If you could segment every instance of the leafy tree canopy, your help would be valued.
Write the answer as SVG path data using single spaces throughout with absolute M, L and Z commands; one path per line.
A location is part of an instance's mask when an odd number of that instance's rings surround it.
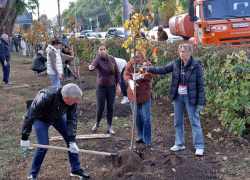
M 29 0 L 26 2 L 23 0 L 16 0 L 14 5 L 13 8 L 14 10 L 18 12 L 18 15 L 20 15 L 24 12 L 28 10 L 32 10 L 33 11 L 37 7 L 39 3 L 38 4 L 38 0 Z

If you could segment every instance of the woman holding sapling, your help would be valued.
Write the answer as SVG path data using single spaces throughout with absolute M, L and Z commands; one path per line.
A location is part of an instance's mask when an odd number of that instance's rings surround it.
M 138 140 L 137 138 L 136 143 L 146 143 L 146 147 L 150 147 L 151 145 L 151 80 L 153 76 L 153 74 L 146 71 L 144 71 L 140 69 L 140 65 L 150 66 L 152 65 L 147 59 L 146 61 L 145 54 L 141 51 L 136 51 L 136 55 L 135 58 L 137 66 L 136 71 L 135 73 L 134 70 L 134 58 L 132 54 L 130 61 L 127 64 L 126 68 L 124 72 L 124 80 L 129 84 L 130 88 L 127 89 L 127 94 L 130 101 L 131 108 L 133 113 L 134 107 L 134 97 L 133 97 L 135 85 L 136 83 L 136 100 L 137 106 L 136 121 L 136 125 L 138 136 Z

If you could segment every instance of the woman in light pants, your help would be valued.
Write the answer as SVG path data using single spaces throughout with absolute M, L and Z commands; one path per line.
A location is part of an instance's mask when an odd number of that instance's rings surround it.
M 184 119 L 184 111 L 186 107 L 188 113 L 192 129 L 193 139 L 193 145 L 196 150 L 195 155 L 203 155 L 204 149 L 204 143 L 202 131 L 199 117 L 199 113 L 202 109 L 205 102 L 204 83 L 203 73 L 202 66 L 201 62 L 192 56 L 191 55 L 193 50 L 191 44 L 181 44 L 178 49 L 179 51 L 180 57 L 171 63 L 162 67 L 142 67 L 149 72 L 157 74 L 166 74 L 172 72 L 172 82 L 170 90 L 169 97 L 174 103 L 174 111 L 175 119 L 174 117 L 175 137 L 175 145 L 169 149 L 172 151 L 177 151 L 185 149 Z

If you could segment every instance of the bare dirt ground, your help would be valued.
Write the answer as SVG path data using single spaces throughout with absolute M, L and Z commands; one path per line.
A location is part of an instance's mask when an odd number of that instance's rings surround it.
M 215 117 L 201 115 L 201 121 L 205 143 L 205 149 L 204 156 L 200 157 L 194 156 L 195 149 L 192 144 L 192 133 L 187 113 L 185 123 L 186 149 L 175 153 L 168 150 L 174 145 L 173 106 L 169 100 L 165 102 L 157 98 L 152 100 L 152 146 L 149 148 L 145 148 L 145 144 L 136 144 L 134 151 L 129 150 L 131 145 L 132 127 L 132 117 L 130 104 L 120 105 L 122 97 L 120 95 L 116 101 L 113 124 L 113 128 L 117 134 L 105 139 L 79 139 L 78 144 L 80 149 L 105 152 L 118 153 L 117 157 L 95 155 L 79 153 L 82 168 L 91 175 L 91 179 L 96 180 L 121 180 L 125 179 L 134 180 L 181 180 L 186 179 L 190 180 L 199 179 L 250 179 L 250 158 L 249 154 L 250 150 L 250 125 L 246 126 L 246 129 L 240 138 L 228 133 L 226 127 L 222 126 L 219 120 Z M 50 85 L 49 76 L 45 73 L 40 76 L 36 76 L 30 69 L 32 59 L 22 56 L 21 53 L 12 53 L 10 81 L 15 86 L 10 88 L 1 84 L 0 89 L 0 170 L 0 178 L 5 180 L 10 179 L 26 179 L 29 174 L 31 164 L 35 149 L 30 149 L 20 153 L 20 135 L 24 116 L 26 112 L 26 100 L 33 99 L 38 91 L 42 88 Z M 91 129 L 95 122 L 96 99 L 95 95 L 96 79 L 96 72 L 89 72 L 87 69 L 87 64 L 81 62 L 81 87 L 83 91 L 84 101 L 80 101 L 78 105 L 78 135 L 93 134 Z M 47 154 L 38 177 L 41 180 L 57 180 L 77 179 L 69 176 L 70 172 L 70 167 L 66 152 L 57 150 L 49 150 Z M 100 127 L 95 134 L 101 134 L 106 133 L 106 121 L 105 112 Z M 65 147 L 64 141 L 51 141 L 50 145 Z M 49 134 L 50 137 L 59 135 L 51 126 Z M 33 143 L 36 143 L 36 138 L 33 130 L 29 140 Z M 80 85 L 78 81 L 72 77 L 71 82 Z M 62 82 L 63 85 L 69 82 Z

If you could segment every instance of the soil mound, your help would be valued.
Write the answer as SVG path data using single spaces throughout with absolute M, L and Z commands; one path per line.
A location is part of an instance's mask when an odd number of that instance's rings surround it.
M 113 177 L 114 179 L 123 177 L 126 174 L 134 172 L 142 172 L 143 168 L 142 162 L 140 157 L 139 156 L 139 155 L 134 152 L 130 150 L 121 150 L 116 153 L 118 154 L 116 158 L 115 157 L 115 162 L 114 177 Z M 131 175 L 127 175 L 125 177 L 129 176 Z

